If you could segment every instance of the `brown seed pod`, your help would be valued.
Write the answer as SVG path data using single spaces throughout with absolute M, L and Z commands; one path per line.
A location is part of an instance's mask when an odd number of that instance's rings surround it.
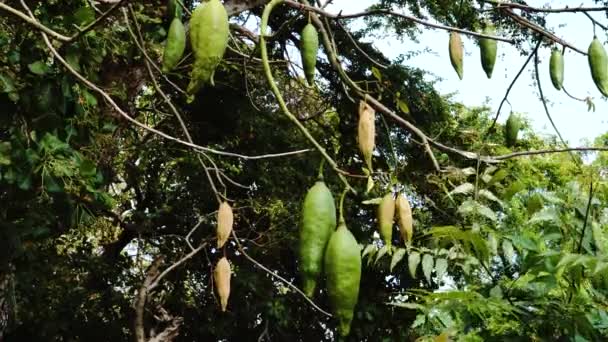
M 368 169 L 372 172 L 372 155 L 375 145 L 375 112 L 373 108 L 363 101 L 360 101 L 359 108 L 358 137 L 358 142 L 360 151 L 366 163 Z
M 219 207 L 217 218 L 217 228 L 216 232 L 217 240 L 217 247 L 219 248 L 223 247 L 232 232 L 233 222 L 234 219 L 232 210 L 230 206 L 227 202 L 222 202 Z
M 406 197 L 402 194 L 398 194 L 396 202 L 397 219 L 401 235 L 404 242 L 411 242 L 413 235 L 413 226 L 412 213 L 411 208 L 409 202 Z
M 379 228 L 379 233 L 386 246 L 391 247 L 392 241 L 392 234 L 394 218 L 395 210 L 395 201 L 392 194 L 388 192 L 382 199 L 378 207 L 378 212 L 377 212 Z
M 231 271 L 230 264 L 226 257 L 222 257 L 218 262 L 214 271 L 214 279 L 216 287 L 217 292 L 220 298 L 221 310 L 225 313 L 228 301 L 230 293 L 230 289 Z
M 463 78 L 463 46 L 462 41 L 460 35 L 456 32 L 451 32 L 449 39 L 449 52 L 451 63 L 453 67 L 457 73 L 460 80 L 464 79 Z

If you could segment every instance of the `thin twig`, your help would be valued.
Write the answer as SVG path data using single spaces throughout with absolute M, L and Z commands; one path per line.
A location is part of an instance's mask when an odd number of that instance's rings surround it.
M 355 40 L 347 29 L 338 21 L 337 22 L 336 21 L 337 25 L 341 28 L 347 37 L 358 51 L 368 60 L 373 64 L 377 66 L 382 69 L 386 69 L 388 67 L 387 66 L 377 61 L 367 54 L 359 45 Z
M 152 291 L 157 287 L 159 283 L 166 275 L 179 266 L 194 256 L 204 248 L 207 246 L 207 241 L 196 248 L 176 262 L 170 266 L 165 269 L 161 274 L 154 278 L 153 282 L 148 286 L 148 292 Z
M 306 128 L 291 112 L 287 106 L 275 81 L 268 60 L 268 55 L 265 37 L 268 20 L 273 7 L 285 0 L 273 0 L 267 4 L 264 10 L 260 27 L 260 47 L 263 63 L 265 75 L 273 93 L 274 94 L 282 112 L 295 124 L 304 135 L 323 156 L 330 166 L 335 170 L 339 169 L 337 164 L 329 155 L 326 151 L 309 132 Z M 341 180 L 351 191 L 356 192 L 352 187 L 344 176 L 338 173 L 338 176 Z
M 72 38 L 59 33 L 43 25 L 34 17 L 30 17 L 26 14 L 12 7 L 7 5 L 0 1 L 0 8 L 13 14 L 27 23 L 32 25 L 38 29 L 54 38 L 64 42 L 69 42 Z
M 553 128 L 560 140 L 563 145 L 567 148 L 568 146 L 567 142 L 564 139 L 554 122 L 550 114 L 543 91 L 542 86 L 540 80 L 539 70 L 538 66 L 540 62 L 539 61 L 538 54 L 536 54 L 534 66 L 535 66 L 535 77 L 537 85 L 539 91 L 540 99 L 543 105 L 544 110 Z M 576 165 L 580 168 L 580 163 L 573 153 L 569 152 L 570 155 Z
M 124 4 L 127 0 L 120 0 L 95 20 L 82 29 L 71 37 L 70 36 L 70 41 L 74 41 L 91 30 L 101 22 L 104 20 L 109 16 L 117 9 Z
M 295 291 L 303 297 L 310 305 L 323 314 L 329 317 L 333 317 L 331 314 L 322 309 L 311 300 L 304 292 L 287 280 L 281 276 L 272 271 L 249 255 L 244 249 L 237 236 L 235 231 L 232 230 L 233 237 L 236 242 L 238 250 L 251 262 L 255 265 L 263 270 L 273 277 L 278 279 L 284 283 Z
M 512 81 L 507 90 L 499 106 L 495 116 L 490 127 L 486 131 L 482 139 L 484 141 L 493 129 L 499 117 L 502 108 L 504 104 L 507 100 L 511 90 L 533 57 L 537 55 L 538 48 L 539 48 L 542 41 L 543 40 L 539 39 L 534 49 L 528 57 Z
M 526 27 L 539 34 L 540 34 L 548 39 L 557 43 L 572 50 L 584 55 L 588 54 L 584 51 L 579 49 L 548 31 L 542 27 L 514 13 L 511 9 L 507 8 L 503 8 L 501 11 L 505 13 L 520 25 Z
M 378 16 L 387 15 L 394 16 L 432 28 L 440 29 L 452 32 L 458 32 L 463 34 L 480 38 L 486 38 L 506 42 L 512 44 L 516 43 L 513 39 L 479 33 L 458 28 L 427 22 L 416 17 L 383 9 L 374 9 L 352 14 L 333 14 L 316 7 L 300 3 L 293 0 L 284 0 L 285 4 L 298 9 L 314 12 L 321 16 L 332 19 L 349 19 L 367 16 Z
M 183 132 L 186 137 L 188 142 L 193 143 L 194 142 L 182 117 L 167 95 L 163 92 L 155 77 L 149 62 L 147 59 L 144 61 L 150 77 L 155 89 L 161 96 L 178 120 Z M 133 40 L 140 49 L 141 53 L 147 56 L 144 46 L 143 47 L 144 42 L 140 27 L 136 19 L 136 17 L 131 5 L 129 5 L 128 8 L 134 21 L 135 26 L 137 31 L 138 37 L 134 34 L 129 23 L 128 15 L 126 9 L 123 9 L 124 20 L 129 32 L 131 35 Z M 221 200 L 218 191 L 206 165 L 199 154 L 197 154 L 197 158 L 203 169 L 218 202 L 221 203 Z M 200 153 L 209 159 L 206 153 Z

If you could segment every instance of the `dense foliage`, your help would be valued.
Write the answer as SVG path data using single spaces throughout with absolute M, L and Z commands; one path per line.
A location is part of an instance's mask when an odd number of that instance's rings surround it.
M 595 341 L 608 339 L 608 184 L 605 179 L 607 156 L 602 153 L 528 153 L 564 148 L 560 139 L 539 137 L 522 118 L 522 132 L 495 122 L 496 113 L 485 107 L 467 107 L 436 91 L 426 72 L 408 65 L 407 56 L 391 61 L 364 38 L 371 34 L 385 38 L 395 32 L 405 40 L 416 39 L 426 26 L 385 12 L 406 13 L 419 20 L 462 29 L 460 35 L 474 37 L 492 23 L 497 34 L 530 56 L 557 43 L 544 28 L 547 13 L 488 1 L 386 0 L 373 2 L 361 31 L 350 28 L 355 18 L 328 18 L 292 0 L 276 6 L 269 17 L 267 37 L 260 39 L 260 22 L 267 1 L 224 1 L 231 25 L 228 46 L 212 78 L 193 98 L 186 95 L 196 57 L 189 40 L 179 63 L 161 71 L 166 36 L 174 16 L 181 16 L 188 32 L 189 17 L 199 2 L 182 1 L 0 1 L 0 309 L 3 334 L 7 341 L 250 341 L 335 341 L 337 321 L 324 313 L 332 307 L 322 280 L 310 302 L 292 286 L 302 287 L 298 259 L 301 203 L 321 172 L 337 203 L 346 186 L 343 215 L 347 226 L 361 247 L 362 265 L 359 295 L 348 339 L 355 341 L 456 340 L 550 340 Z M 395 223 L 390 244 L 379 237 L 376 215 L 380 198 L 391 192 L 405 193 L 412 207 L 414 221 L 412 242 L 404 242 Z M 359 101 L 371 102 L 376 112 L 373 169 L 361 157 L 357 140 Z M 304 75 L 299 59 L 300 31 L 311 22 L 320 33 L 315 73 Z M 216 248 L 216 216 L 220 200 L 229 202 L 234 212 L 234 233 L 223 248 Z M 213 279 L 215 264 L 225 255 L 232 267 L 227 312 L 222 312 Z M 265 62 L 293 117 L 286 116 L 270 86 Z M 328 156 L 323 156 L 304 131 L 317 141 Z M 260 52 L 260 41 L 269 49 L 267 61 Z M 594 145 L 606 147 L 608 136 L 602 136 Z M 521 66 L 508 67 L 513 78 Z

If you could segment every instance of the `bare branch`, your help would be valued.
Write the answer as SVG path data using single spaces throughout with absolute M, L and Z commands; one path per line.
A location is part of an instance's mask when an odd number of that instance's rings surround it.
M 528 57 L 512 81 L 507 90 L 499 106 L 495 116 L 492 123 L 481 140 L 484 141 L 490 133 L 494 127 L 499 117 L 502 108 L 504 104 L 507 100 L 510 92 L 518 79 L 521 75 L 533 57 L 537 55 L 538 48 L 539 48 L 542 41 L 543 40 L 539 39 L 534 49 Z
M 332 19 L 348 19 L 369 16 L 376 16 L 387 15 L 394 16 L 432 28 L 461 33 L 465 35 L 481 38 L 487 38 L 514 44 L 514 40 L 510 38 L 506 38 L 498 36 L 484 34 L 453 27 L 427 22 L 416 17 L 388 10 L 381 9 L 377 9 L 351 14 L 333 14 L 316 7 L 311 6 L 300 3 L 293 0 L 284 0 L 284 3 L 292 7 L 316 13 L 319 15 Z
M 61 41 L 67 42 L 71 41 L 71 38 L 61 34 L 43 25 L 37 20 L 32 16 L 31 18 L 24 13 L 7 5 L 0 1 L 0 8 L 13 14 L 27 23 L 32 25 L 43 32 Z

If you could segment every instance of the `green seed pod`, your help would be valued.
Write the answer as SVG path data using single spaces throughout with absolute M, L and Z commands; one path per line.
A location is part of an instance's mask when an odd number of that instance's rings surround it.
M 451 63 L 453 67 L 457 73 L 460 80 L 464 79 L 463 78 L 463 46 L 462 41 L 460 35 L 456 32 L 451 32 L 449 39 L 449 51 Z
M 167 11 L 166 15 L 168 22 L 172 22 L 173 18 L 177 18 L 181 20 L 183 15 L 183 9 L 181 5 L 176 1 L 178 0 L 169 0 L 167 3 Z
M 336 226 L 336 210 L 333 196 L 323 181 L 317 181 L 314 186 L 309 189 L 305 197 L 302 209 L 302 214 L 300 230 L 299 251 L 299 263 L 304 293 L 309 297 L 313 297 L 318 279 L 322 270 L 323 258 L 324 252 L 330 237 Z
M 302 62 L 304 71 L 307 81 L 310 86 L 314 84 L 315 67 L 317 58 L 317 53 L 319 45 L 318 34 L 316 28 L 309 22 L 303 29 L 301 33 L 301 40 L 300 49 Z
M 588 49 L 588 62 L 590 67 L 592 78 L 598 89 L 604 96 L 608 96 L 608 65 L 607 67 L 608 60 L 605 49 L 602 44 L 595 35 Z
M 497 44 L 496 40 L 491 39 L 487 38 L 481 38 L 479 42 L 480 46 L 481 60 L 482 66 L 488 78 L 491 78 L 496 60 L 497 52 Z M 492 25 L 487 25 L 483 32 L 484 34 L 488 35 L 492 35 L 496 32 Z
M 395 200 L 390 192 L 384 196 L 379 204 L 377 214 L 378 218 L 379 230 L 380 235 L 386 246 L 390 249 L 392 242 L 392 235 L 393 225 L 395 210 Z
M 518 133 L 521 127 L 521 123 L 519 117 L 515 114 L 512 111 L 506 122 L 505 127 L 505 132 L 506 146 L 511 147 L 515 145 L 517 140 Z
M 186 34 L 184 26 L 179 18 L 176 18 L 172 20 L 169 30 L 163 56 L 162 71 L 166 73 L 170 71 L 178 64 L 182 57 L 186 46 Z
M 327 279 L 326 283 L 328 296 L 334 316 L 339 320 L 338 332 L 341 336 L 345 336 L 349 335 L 351 322 L 354 314 L 354 310 L 358 300 L 361 272 L 361 256 L 359 246 L 355 238 L 342 221 L 340 223 L 336 231 L 332 234 L 325 253 L 325 272 Z
M 191 44 L 195 59 L 191 75 L 191 79 L 187 90 L 188 94 L 193 95 L 203 86 L 207 84 L 214 86 L 214 74 L 217 67 L 223 58 L 227 46 L 229 35 L 229 26 L 227 13 L 222 3 L 218 0 L 209 0 L 198 5 L 192 14 L 190 21 L 190 36 Z
M 550 59 L 550 72 L 551 80 L 554 86 L 558 90 L 562 89 L 564 74 L 564 59 L 562 53 L 557 49 L 553 49 Z

